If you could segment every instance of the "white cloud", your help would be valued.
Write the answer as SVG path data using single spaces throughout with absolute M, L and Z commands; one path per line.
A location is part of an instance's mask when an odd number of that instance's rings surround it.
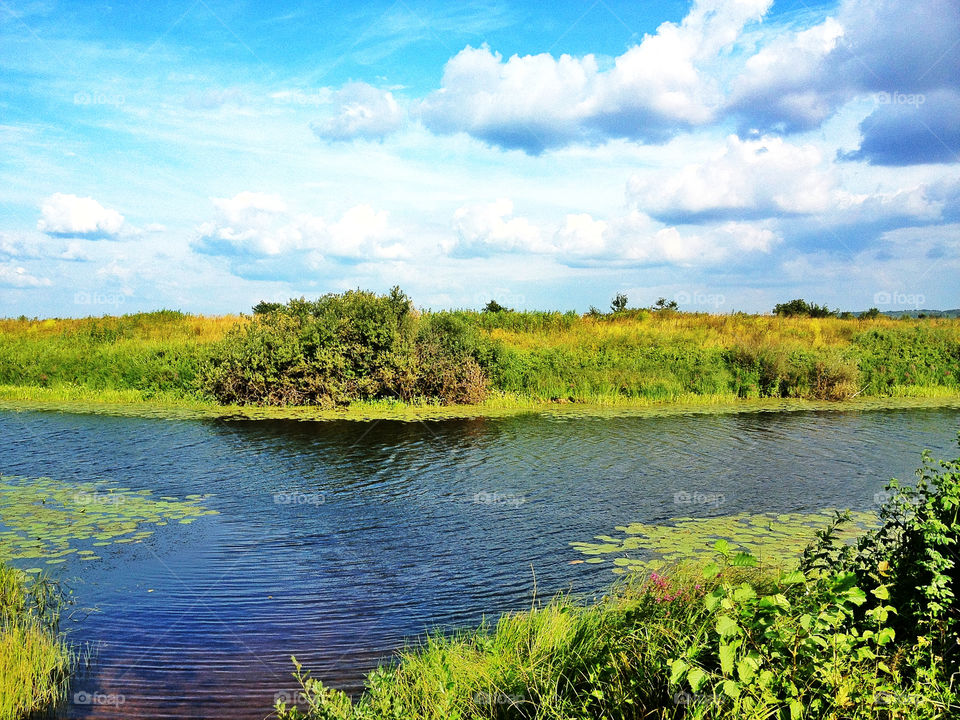
M 441 133 L 462 131 L 501 147 L 522 149 L 532 154 L 574 141 L 593 141 L 616 136 L 660 143 L 680 128 L 711 123 L 724 100 L 721 88 L 706 68 L 734 44 L 746 24 L 763 16 L 773 0 L 698 0 L 681 24 L 663 23 L 654 35 L 649 35 L 614 61 L 613 68 L 602 70 L 593 54 L 578 59 L 565 54 L 556 59 L 548 54 L 513 56 L 507 60 L 484 45 L 480 48 L 467 47 L 446 63 L 441 88 L 421 103 L 421 115 L 428 128 Z
M 513 202 L 505 197 L 489 203 L 475 204 L 461 207 L 454 212 L 453 223 L 457 238 L 454 244 L 446 248 L 451 254 L 459 256 L 486 255 L 497 252 L 541 252 L 550 248 L 543 243 L 540 228 L 524 217 L 513 217 Z
M 596 219 L 589 213 L 568 214 L 561 225 L 551 232 L 546 232 L 526 218 L 513 216 L 513 203 L 508 199 L 500 199 L 495 202 L 462 207 L 455 213 L 454 224 L 458 239 L 444 249 L 453 257 L 483 257 L 507 253 L 549 256 L 561 265 L 580 266 L 617 266 L 668 263 L 685 264 L 715 264 L 726 260 L 734 254 L 769 252 L 781 239 L 768 225 L 743 222 L 724 222 L 701 228 L 679 227 L 664 224 L 638 211 L 606 219 Z
M 689 165 L 674 173 L 659 173 L 652 177 L 635 175 L 629 180 L 628 191 L 640 209 L 658 217 L 691 219 L 725 217 L 764 217 L 782 214 L 822 212 L 834 207 L 847 196 L 837 188 L 836 178 L 825 164 L 820 150 L 812 145 L 794 145 L 774 137 L 745 141 L 730 135 L 723 147 L 706 161 Z
M 193 244 L 194 249 L 203 254 L 228 257 L 248 263 L 268 259 L 317 268 L 326 256 L 353 262 L 405 258 L 408 252 L 398 240 L 398 232 L 390 223 L 387 211 L 377 211 L 366 205 L 358 205 L 346 211 L 338 220 L 332 222 L 311 214 L 291 212 L 285 200 L 278 195 L 246 191 L 231 198 L 212 198 L 219 217 L 199 226 L 199 237 Z
M 337 106 L 334 115 L 311 123 L 311 128 L 318 137 L 329 140 L 344 141 L 355 139 L 380 139 L 400 128 L 404 119 L 402 111 L 391 92 L 379 89 L 363 82 L 347 83 L 340 89 L 330 94 L 330 101 Z
M 56 193 L 43 200 L 40 206 L 41 216 L 37 224 L 38 230 L 54 236 L 72 236 L 94 238 L 115 238 L 124 226 L 124 217 L 117 211 L 103 207 L 99 202 L 89 197 L 82 198 L 71 194 Z
M 816 127 L 832 114 L 836 107 L 848 98 L 849 93 L 841 90 L 825 91 L 817 80 L 824 70 L 824 62 L 844 38 L 844 28 L 836 19 L 828 17 L 824 22 L 798 32 L 777 34 L 754 55 L 748 58 L 740 75 L 734 81 L 728 108 L 735 112 L 740 111 L 762 129 L 780 124 L 789 131 Z
M 37 277 L 27 272 L 26 268 L 10 263 L 0 263 L 0 287 L 25 288 L 33 288 L 51 286 L 50 279 Z

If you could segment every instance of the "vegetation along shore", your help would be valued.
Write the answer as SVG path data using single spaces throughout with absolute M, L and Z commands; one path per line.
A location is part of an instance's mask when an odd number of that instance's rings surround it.
M 949 404 L 960 399 L 960 320 L 953 318 L 893 318 L 871 311 L 856 317 L 797 300 L 777 306 L 778 315 L 684 313 L 663 302 L 648 309 L 631 309 L 618 297 L 610 312 L 513 312 L 492 302 L 485 311 L 420 311 L 396 288 L 387 296 L 357 290 L 282 304 L 260 303 L 249 316 L 204 317 L 169 311 L 79 319 L 0 319 L 0 404 L 8 408 L 107 411 L 175 416 L 299 417 L 433 417 L 500 414 L 536 410 L 576 412 L 634 411 L 656 408 L 732 410 L 827 406 L 872 407 L 905 404 Z

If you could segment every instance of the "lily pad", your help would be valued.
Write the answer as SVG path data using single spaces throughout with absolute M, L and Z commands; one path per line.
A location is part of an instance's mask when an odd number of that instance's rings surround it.
M 757 514 L 744 513 L 710 518 L 675 518 L 665 525 L 633 523 L 615 528 L 623 535 L 619 538 L 602 534 L 594 538 L 602 542 L 575 542 L 571 544 L 577 551 L 590 557 L 585 562 L 596 563 L 613 560 L 613 573 L 622 574 L 627 571 L 656 570 L 667 564 L 685 561 L 704 562 L 715 555 L 715 543 L 719 540 L 728 540 L 731 554 L 749 553 L 757 558 L 763 566 L 787 569 L 795 567 L 805 547 L 814 540 L 816 531 L 828 525 L 834 518 L 835 510 L 828 509 L 813 513 Z M 879 520 L 875 513 L 851 512 L 851 522 L 841 526 L 838 536 L 843 541 L 851 542 L 864 532 L 878 526 Z
M 152 534 L 155 526 L 175 520 L 192 522 L 196 518 L 217 513 L 201 504 L 209 496 L 195 495 L 181 501 L 173 497 L 158 501 L 149 491 L 137 491 L 104 481 L 85 482 L 65 481 L 43 477 L 0 476 L 0 562 L 27 559 L 44 559 L 47 564 L 60 564 L 74 554 L 84 560 L 100 559 L 89 547 L 102 547 L 121 542 L 139 542 Z

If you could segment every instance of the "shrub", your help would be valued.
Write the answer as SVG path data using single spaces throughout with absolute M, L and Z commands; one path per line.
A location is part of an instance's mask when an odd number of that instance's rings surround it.
M 822 306 L 810 303 L 802 299 L 795 299 L 788 302 L 777 304 L 772 311 L 775 315 L 787 317 L 800 316 L 805 316 L 815 318 L 824 318 L 836 315 L 837 313 L 829 310 L 827 306 Z
M 463 326 L 445 316 L 440 319 L 418 317 L 406 295 L 395 287 L 388 296 L 359 290 L 326 295 L 315 301 L 300 299 L 253 316 L 250 321 L 234 328 L 210 353 L 200 375 L 200 387 L 221 403 L 286 405 L 337 405 L 365 399 L 394 398 L 406 401 L 428 398 L 448 402 L 477 402 L 485 395 L 485 378 L 472 354 L 473 347 Z

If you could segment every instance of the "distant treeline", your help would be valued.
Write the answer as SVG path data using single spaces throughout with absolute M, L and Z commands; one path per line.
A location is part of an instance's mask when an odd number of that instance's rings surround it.
M 840 400 L 854 396 L 912 396 L 960 394 L 960 321 L 949 319 L 894 319 L 871 313 L 860 318 L 818 317 L 801 313 L 716 315 L 680 312 L 665 301 L 646 309 L 628 309 L 624 298 L 607 312 L 523 312 L 488 306 L 486 311 L 459 310 L 435 312 L 418 310 L 401 290 L 382 295 L 358 290 L 307 300 L 259 304 L 250 317 L 198 317 L 170 311 L 102 318 L 0 321 L 0 385 L 138 391 L 140 395 L 213 400 L 224 404 L 341 405 L 360 400 L 392 399 L 410 403 L 474 404 L 491 395 L 560 402 L 662 401 L 772 397 Z

